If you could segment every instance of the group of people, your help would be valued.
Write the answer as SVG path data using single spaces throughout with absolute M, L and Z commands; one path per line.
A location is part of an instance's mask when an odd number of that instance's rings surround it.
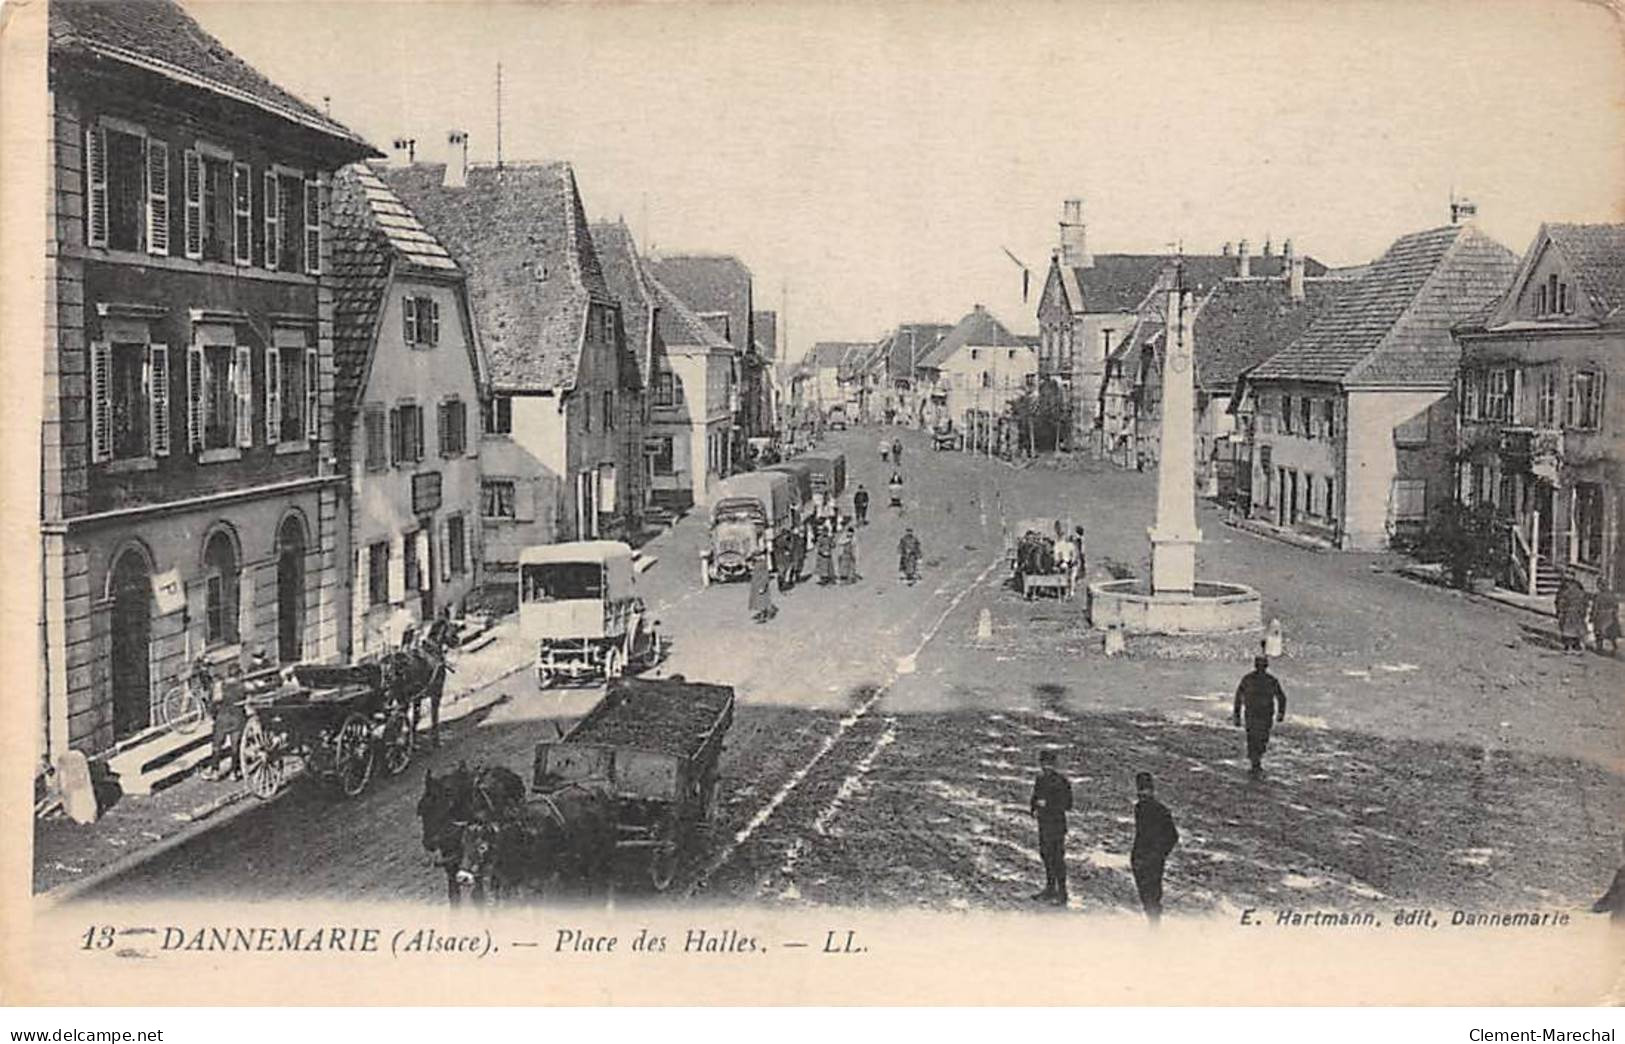
M 1179 833 L 1170 810 L 1156 797 L 1154 776 L 1143 771 L 1136 774 L 1135 831 L 1131 851 L 1130 866 L 1144 913 L 1154 924 L 1162 913 L 1163 878 L 1167 860 L 1179 840 Z M 1029 806 L 1038 826 L 1040 858 L 1045 872 L 1045 887 L 1032 898 L 1064 906 L 1069 899 L 1064 852 L 1068 813 L 1074 805 L 1070 782 L 1058 769 L 1055 751 L 1047 748 L 1039 753 L 1040 771 L 1033 788 Z M 1269 672 L 1269 658 L 1259 655 L 1236 689 L 1232 721 L 1245 727 L 1250 774 L 1255 778 L 1262 773 L 1262 761 L 1274 725 L 1285 720 L 1286 696 L 1278 680 Z
M 1617 656 L 1619 639 L 1621 634 L 1618 597 L 1606 578 L 1600 580 L 1595 594 L 1590 593 L 1574 573 L 1569 571 L 1564 577 L 1555 596 L 1555 607 L 1562 647 L 1565 652 L 1583 652 L 1588 636 L 1588 624 L 1593 648 L 1602 653 L 1605 644 L 1610 655 Z

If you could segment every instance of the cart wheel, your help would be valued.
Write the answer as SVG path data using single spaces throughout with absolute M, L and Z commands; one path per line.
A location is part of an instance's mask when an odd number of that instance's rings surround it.
M 536 673 L 537 685 L 539 689 L 547 689 L 552 685 L 555 679 L 554 672 L 545 667 L 536 667 Z
M 625 666 L 625 656 L 620 646 L 611 646 L 606 650 L 604 662 L 604 674 L 606 679 L 618 679 L 624 674 Z
M 278 792 L 281 782 L 280 758 L 274 755 L 261 722 L 257 717 L 250 717 L 245 724 L 239 743 L 238 764 L 247 789 L 257 798 L 266 801 Z
M 652 850 L 649 868 L 649 878 L 654 891 L 663 893 L 669 889 L 675 877 L 678 863 L 678 848 L 676 827 L 674 819 L 666 819 L 660 828 L 657 839 L 658 845 Z
M 415 730 L 404 706 L 398 705 L 388 713 L 382 729 L 381 742 L 384 768 L 388 775 L 400 775 L 410 764 L 415 744 Z
M 351 713 L 344 720 L 334 738 L 334 777 L 345 797 L 355 797 L 366 787 L 372 773 L 374 753 L 371 728 L 366 718 L 357 713 Z

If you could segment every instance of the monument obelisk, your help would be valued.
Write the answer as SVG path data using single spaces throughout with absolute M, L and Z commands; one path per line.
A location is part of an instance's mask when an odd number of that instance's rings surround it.
M 1160 430 L 1157 513 L 1148 534 L 1152 547 L 1152 593 L 1192 593 L 1195 582 L 1195 547 L 1203 538 L 1195 517 L 1194 416 L 1194 374 L 1193 357 L 1195 306 L 1194 295 L 1183 286 L 1183 263 L 1176 260 L 1172 286 L 1168 289 L 1165 323 Z

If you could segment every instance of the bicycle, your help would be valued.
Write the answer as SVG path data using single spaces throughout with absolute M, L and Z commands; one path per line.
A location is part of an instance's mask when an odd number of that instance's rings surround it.
M 212 700 L 213 677 L 205 661 L 200 657 L 194 663 L 192 669 L 184 680 L 167 690 L 160 705 L 160 723 L 182 734 L 189 734 L 197 728 L 208 714 L 208 710 Z

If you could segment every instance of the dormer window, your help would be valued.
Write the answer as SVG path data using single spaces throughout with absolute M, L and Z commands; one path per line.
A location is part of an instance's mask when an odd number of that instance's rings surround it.
M 1549 275 L 1545 283 L 1536 288 L 1535 299 L 1535 315 L 1540 316 L 1562 315 L 1573 313 L 1573 295 L 1570 283 L 1560 280 L 1556 273 Z

